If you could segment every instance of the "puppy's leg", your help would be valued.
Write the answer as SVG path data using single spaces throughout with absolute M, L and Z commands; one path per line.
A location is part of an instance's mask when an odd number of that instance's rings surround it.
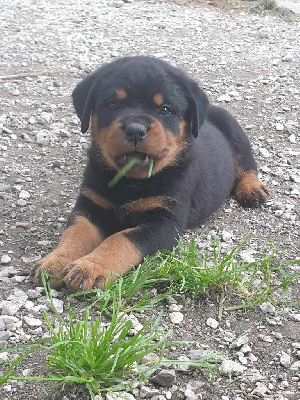
M 262 204 L 268 196 L 268 187 L 258 180 L 257 175 L 257 165 L 253 156 L 250 143 L 248 138 L 234 117 L 224 109 L 210 105 L 208 112 L 208 119 L 222 132 L 229 142 L 235 157 L 235 196 L 238 202 L 244 207 L 256 207 Z
M 77 216 L 73 225 L 69 226 L 63 234 L 55 250 L 37 262 L 34 266 L 31 275 L 34 282 L 41 282 L 41 271 L 44 271 L 53 277 L 50 281 L 51 286 L 56 288 L 61 287 L 64 283 L 60 278 L 64 267 L 68 265 L 72 262 L 88 254 L 98 246 L 104 238 L 96 226 L 91 223 L 88 219 L 82 216 Z
M 153 210 L 144 212 L 134 212 L 135 215 L 126 215 L 126 223 L 131 218 L 137 223 L 136 227 L 123 230 L 110 236 L 101 243 L 96 249 L 86 256 L 70 264 L 62 273 L 63 280 L 70 289 L 75 290 L 85 290 L 93 288 L 103 288 L 106 281 L 114 280 L 120 275 L 128 271 L 134 266 L 138 265 L 146 255 L 151 254 L 160 249 L 171 249 L 176 243 L 176 237 L 182 232 L 186 222 L 186 216 L 184 210 L 180 216 L 182 218 L 179 222 L 165 210 Z

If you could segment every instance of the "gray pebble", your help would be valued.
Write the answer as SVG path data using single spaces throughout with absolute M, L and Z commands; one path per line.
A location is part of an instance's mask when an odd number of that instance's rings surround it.
M 175 382 L 176 376 L 175 371 L 173 370 L 166 370 L 164 369 L 155 375 L 149 378 L 149 381 L 160 386 L 169 387 Z

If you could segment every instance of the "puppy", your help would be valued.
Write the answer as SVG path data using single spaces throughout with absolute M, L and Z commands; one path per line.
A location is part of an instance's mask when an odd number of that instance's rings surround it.
M 122 58 L 104 65 L 77 85 L 73 93 L 73 103 L 81 124 L 81 132 L 86 132 L 91 124 L 92 142 L 80 192 L 66 229 L 54 251 L 37 262 L 32 271 L 33 282 L 40 282 L 42 270 L 55 277 L 50 280 L 53 287 L 65 285 L 73 291 L 104 287 L 106 280 L 113 280 L 141 262 L 145 256 L 161 249 L 171 249 L 185 229 L 203 223 L 225 200 L 233 191 L 238 202 L 245 207 L 256 207 L 264 202 L 268 194 L 267 188 L 257 178 L 257 167 L 251 151 L 249 140 L 236 120 L 225 110 L 209 103 L 207 97 L 195 82 L 182 71 L 161 60 L 150 57 L 139 56 Z M 135 163 L 116 184 L 110 184 L 117 172 L 134 159 Z

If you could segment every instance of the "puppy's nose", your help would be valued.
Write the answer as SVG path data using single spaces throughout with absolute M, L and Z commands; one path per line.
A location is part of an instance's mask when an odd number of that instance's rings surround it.
M 147 135 L 147 130 L 145 126 L 141 124 L 129 124 L 125 129 L 124 131 L 126 139 L 131 143 L 137 144 L 145 139 Z

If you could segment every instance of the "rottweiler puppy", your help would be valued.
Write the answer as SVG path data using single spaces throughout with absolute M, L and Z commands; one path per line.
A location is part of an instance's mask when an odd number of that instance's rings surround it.
M 73 93 L 73 101 L 76 112 L 81 122 L 81 131 L 86 133 L 91 122 L 92 140 L 81 189 L 67 227 L 54 251 L 37 262 L 32 271 L 33 281 L 40 282 L 42 270 L 61 279 L 50 279 L 54 288 L 64 285 L 75 291 L 103 287 L 106 280 L 114 279 L 140 263 L 146 255 L 151 254 L 160 249 L 171 249 L 185 229 L 203 223 L 225 200 L 233 190 L 238 202 L 245 207 L 256 207 L 263 203 L 268 195 L 267 187 L 258 180 L 256 163 L 252 154 L 249 140 L 234 117 L 225 110 L 209 103 L 208 98 L 195 82 L 181 70 L 159 59 L 146 56 L 122 58 L 104 65 L 77 85 Z M 109 185 L 118 171 L 135 158 L 136 164 L 114 185 Z M 150 178 L 148 177 L 150 161 L 153 165 Z

